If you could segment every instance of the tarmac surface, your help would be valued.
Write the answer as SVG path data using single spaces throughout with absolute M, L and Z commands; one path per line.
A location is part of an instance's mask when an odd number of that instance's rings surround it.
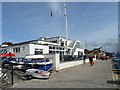
M 53 72 L 49 79 L 35 79 L 24 81 L 15 81 L 14 85 L 10 88 L 114 88 L 114 85 L 106 82 L 109 80 L 112 80 L 111 61 L 112 60 L 106 60 L 108 61 L 104 60 L 105 61 L 100 60 L 96 60 L 94 65 L 92 66 L 91 67 L 89 63 L 88 63 L 80 65 L 65 69 L 61 70 L 58 72 Z

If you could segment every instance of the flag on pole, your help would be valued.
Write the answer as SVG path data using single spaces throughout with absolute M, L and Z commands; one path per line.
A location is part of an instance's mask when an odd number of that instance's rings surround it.
M 57 10 L 50 10 L 50 15 L 52 18 L 53 14 L 59 14 L 59 11 Z
M 50 16 L 52 17 L 53 14 L 52 11 L 51 9 Z

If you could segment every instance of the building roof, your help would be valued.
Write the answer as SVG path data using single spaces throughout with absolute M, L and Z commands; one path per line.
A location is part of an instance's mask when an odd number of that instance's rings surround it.
M 9 46 L 14 46 L 18 45 L 27 44 L 31 43 L 35 41 L 38 41 L 38 39 L 34 40 L 31 40 L 18 43 L 15 43 Z
M 41 41 L 50 42 L 46 40 L 49 39 L 56 38 L 60 39 L 58 38 L 62 38 L 67 39 L 64 37 L 58 36 L 56 37 L 49 37 L 51 38 L 42 37 L 38 38 L 38 39 L 26 41 L 18 43 L 14 43 L 14 44 L 8 46 L 14 46 L 26 44 L 35 43 L 35 41 Z M 44 40 L 41 39 L 44 38 Z M 70 40 L 70 39 L 69 38 L 69 40 Z

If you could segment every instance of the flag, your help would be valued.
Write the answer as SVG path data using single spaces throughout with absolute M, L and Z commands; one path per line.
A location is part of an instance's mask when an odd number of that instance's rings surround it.
M 51 8 L 50 13 L 51 18 L 54 14 L 55 15 L 59 14 L 59 11 L 57 10 L 52 10 Z
M 52 18 L 52 14 L 53 14 L 51 10 L 50 15 Z

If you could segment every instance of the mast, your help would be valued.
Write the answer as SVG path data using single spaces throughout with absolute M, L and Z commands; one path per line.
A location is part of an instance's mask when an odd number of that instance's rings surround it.
M 68 34 L 68 25 L 67 12 L 67 8 L 65 2 L 64 3 L 64 11 L 65 23 L 65 31 L 66 41 L 65 45 L 66 49 L 67 52 L 67 46 Z M 67 53 L 66 52 L 66 54 L 67 54 Z
M 87 43 L 85 39 L 85 44 L 87 50 Z

